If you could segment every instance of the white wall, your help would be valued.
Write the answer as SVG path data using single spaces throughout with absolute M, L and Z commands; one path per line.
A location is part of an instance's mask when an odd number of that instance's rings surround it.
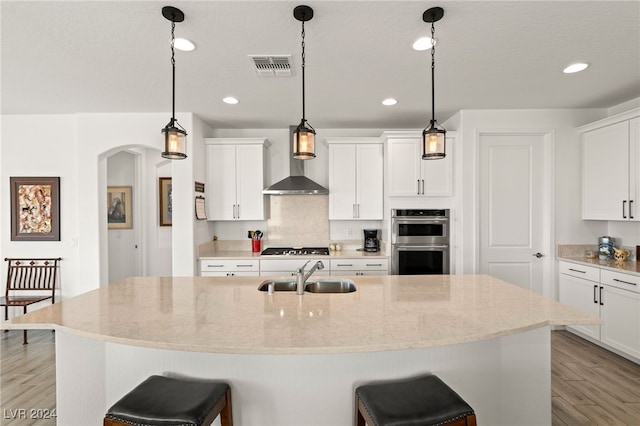
M 0 144 L 0 258 L 11 257 L 62 257 L 60 272 L 63 295 L 77 294 L 78 290 L 82 287 L 79 272 L 79 248 L 77 244 L 78 224 L 86 215 L 96 213 L 84 209 L 82 204 L 83 194 L 79 193 L 76 170 L 78 166 L 77 145 L 77 117 L 73 115 L 2 115 L 1 119 Z M 60 177 L 60 241 L 52 242 L 15 242 L 10 240 L 10 192 L 9 177 L 28 177 L 26 176 Z M 2 261 L 0 287 L 3 295 L 5 290 L 6 264 Z
M 460 112 L 456 120 L 460 126 L 457 131 L 456 149 L 463 149 L 461 161 L 456 167 L 462 167 L 463 173 L 455 186 L 461 190 L 455 203 L 460 206 L 463 217 L 459 226 L 462 237 L 463 252 L 462 253 L 463 273 L 475 273 L 477 269 L 477 216 L 476 212 L 477 198 L 476 188 L 477 160 L 477 133 L 483 131 L 533 130 L 553 132 L 554 138 L 552 142 L 555 165 L 553 172 L 555 215 L 555 242 L 576 244 L 585 241 L 592 241 L 602 232 L 601 225 L 589 223 L 581 220 L 581 173 L 579 136 L 576 127 L 601 118 L 606 114 L 606 110 L 587 109 L 583 110 L 465 110 Z
M 108 236 L 106 214 L 107 157 L 123 149 L 135 148 L 142 152 L 146 149 L 155 153 L 148 156 L 161 161 L 162 140 L 160 130 L 166 123 L 168 114 L 134 114 L 21 115 L 2 115 L 0 161 L 1 169 L 0 197 L 2 211 L 9 212 L 9 176 L 61 176 L 61 242 L 10 242 L 10 220 L 1 221 L 2 239 L 0 246 L 3 257 L 38 256 L 63 256 L 61 271 L 63 297 L 70 297 L 96 288 L 108 282 Z M 188 146 L 189 158 L 173 164 L 174 200 L 176 204 L 172 237 L 172 267 L 174 275 L 192 276 L 196 269 L 195 253 L 196 249 L 193 205 L 194 189 L 194 176 L 204 176 L 202 161 L 194 159 L 192 153 L 202 151 L 203 140 L 211 130 L 191 114 L 177 114 L 178 120 L 192 137 Z M 149 172 L 154 182 L 141 181 L 141 191 L 155 191 L 157 181 L 154 173 Z M 3 276 L 7 268 L 3 265 Z

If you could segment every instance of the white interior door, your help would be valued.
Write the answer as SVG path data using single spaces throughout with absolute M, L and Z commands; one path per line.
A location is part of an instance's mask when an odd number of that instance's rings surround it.
M 542 295 L 549 287 L 544 281 L 546 277 L 545 268 L 549 254 L 543 245 L 548 244 L 549 224 L 544 215 L 548 214 L 544 208 L 549 196 L 545 183 L 545 152 L 546 136 L 542 134 L 491 134 L 480 134 L 479 143 L 479 172 L 480 176 L 479 199 L 479 269 L 481 273 L 488 274 Z

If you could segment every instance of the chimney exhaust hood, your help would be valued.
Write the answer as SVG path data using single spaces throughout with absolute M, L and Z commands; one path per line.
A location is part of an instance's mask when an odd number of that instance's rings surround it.
M 304 176 L 304 160 L 298 160 L 293 158 L 293 132 L 297 126 L 290 126 L 289 158 L 290 166 L 290 175 L 284 179 L 274 184 L 263 190 L 263 194 L 272 195 L 325 195 L 329 193 L 328 189 L 322 186 L 310 179 Z

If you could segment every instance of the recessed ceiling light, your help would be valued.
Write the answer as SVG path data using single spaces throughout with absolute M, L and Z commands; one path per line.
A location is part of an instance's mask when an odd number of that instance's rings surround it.
M 225 97 L 224 99 L 223 97 L 223 102 L 227 103 L 228 104 L 238 104 L 239 102 L 240 101 L 236 98 L 232 97 Z
M 187 52 L 195 50 L 196 46 L 193 42 L 187 39 L 183 38 L 175 38 L 174 45 L 175 49 Z
M 589 63 L 575 63 L 566 67 L 563 71 L 563 72 L 568 74 L 572 73 L 576 73 L 584 70 L 589 67 Z
M 392 98 L 387 98 L 382 101 L 382 103 L 383 105 L 388 106 L 396 105 L 398 102 L 396 99 Z
M 421 51 L 427 50 L 432 48 L 432 41 L 431 37 L 422 37 L 414 41 L 414 42 L 412 46 L 414 50 Z M 437 44 L 437 39 L 434 39 L 433 44 L 433 45 Z

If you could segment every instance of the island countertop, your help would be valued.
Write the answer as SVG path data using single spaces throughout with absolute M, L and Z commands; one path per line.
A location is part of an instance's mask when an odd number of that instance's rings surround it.
M 231 354 L 320 354 L 389 351 L 431 347 L 478 341 L 522 332 L 546 326 L 602 323 L 598 318 L 489 276 L 470 275 L 391 276 L 352 276 L 358 291 L 342 294 L 306 294 L 299 296 L 292 292 L 276 292 L 272 295 L 257 290 L 258 285 L 268 277 L 139 277 L 129 278 L 1 323 L 1 329 L 29 329 L 46 328 L 61 329 L 73 334 L 107 342 L 160 349 Z

